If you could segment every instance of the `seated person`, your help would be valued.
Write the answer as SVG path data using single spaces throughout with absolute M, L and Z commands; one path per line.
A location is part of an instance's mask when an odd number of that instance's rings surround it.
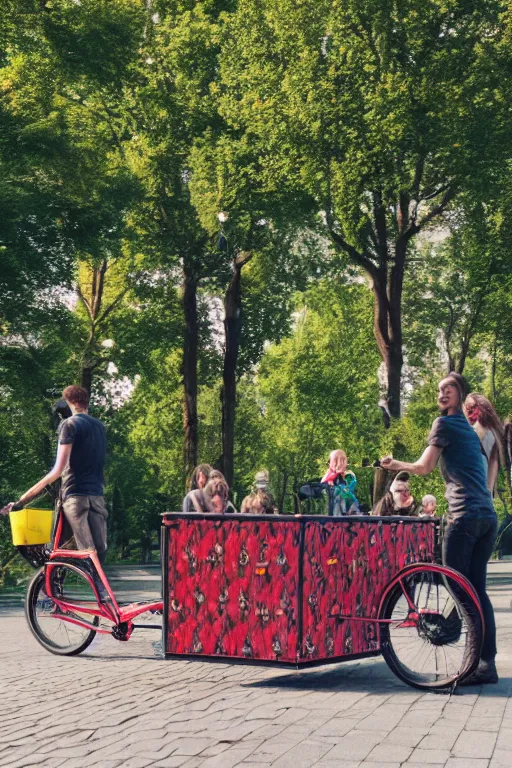
M 421 506 L 416 503 L 410 491 L 409 484 L 410 473 L 403 471 L 398 473 L 392 482 L 389 491 L 381 498 L 372 511 L 372 515 L 379 516 L 390 516 L 394 515 L 409 516 L 418 516 L 421 512 Z
M 216 477 L 209 480 L 204 489 L 197 489 L 189 493 L 191 503 L 193 508 L 191 511 L 202 513 L 210 513 L 223 514 L 227 511 L 236 511 L 229 499 L 229 488 L 226 482 L 223 478 Z
M 330 485 L 334 485 L 336 480 L 344 479 L 345 473 L 347 466 L 347 457 L 345 451 L 338 449 L 331 452 L 329 458 L 328 469 L 321 481 L 323 483 L 327 483 Z
M 223 481 L 223 482 L 227 484 L 224 475 L 219 470 L 211 469 L 209 480 L 219 479 Z M 232 502 L 228 499 L 224 512 L 232 514 L 233 513 L 238 513 Z M 229 485 L 228 488 L 229 491 Z
M 190 477 L 189 483 L 188 485 L 190 490 L 186 495 L 183 501 L 182 508 L 182 512 L 185 513 L 196 511 L 194 508 L 191 497 L 192 492 L 198 489 L 204 489 L 209 479 L 211 474 L 215 470 L 208 464 L 204 463 L 197 466 L 193 471 Z
M 277 513 L 277 508 L 272 494 L 267 490 L 259 488 L 243 499 L 241 507 L 241 514 L 272 514 Z
M 422 502 L 422 508 L 420 512 L 421 515 L 426 515 L 430 516 L 435 515 L 437 505 L 437 501 L 435 496 L 431 494 L 428 494 L 423 497 Z
M 189 483 L 189 490 L 201 489 L 205 487 L 213 471 L 213 467 L 207 463 L 202 463 L 194 469 L 191 475 Z
M 338 449 L 331 452 L 329 459 L 328 469 L 321 482 L 328 485 L 332 488 L 329 493 L 329 514 L 336 516 L 359 514 L 359 503 L 354 492 L 357 482 L 356 478 L 353 472 L 347 471 L 347 456 L 343 450 Z

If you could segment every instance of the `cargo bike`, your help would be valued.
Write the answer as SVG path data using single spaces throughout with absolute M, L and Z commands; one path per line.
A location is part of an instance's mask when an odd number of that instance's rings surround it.
M 477 667 L 485 628 L 479 600 L 471 584 L 459 573 L 439 564 L 439 519 L 356 516 L 334 517 L 311 516 L 165 513 L 162 522 L 161 548 L 163 600 L 125 604 L 118 603 L 95 553 L 61 549 L 62 520 L 57 522 L 52 547 L 29 548 L 33 564 L 41 566 L 28 587 L 25 613 L 34 636 L 49 652 L 73 656 L 86 650 L 97 633 L 112 634 L 117 640 L 128 640 L 137 625 L 136 620 L 141 613 L 163 613 L 163 649 L 166 658 L 271 665 L 300 668 L 382 655 L 394 674 L 409 685 L 424 690 L 451 689 Z

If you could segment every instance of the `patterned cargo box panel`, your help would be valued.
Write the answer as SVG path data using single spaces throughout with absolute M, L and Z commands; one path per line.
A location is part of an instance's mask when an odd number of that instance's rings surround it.
M 407 564 L 420 561 L 429 562 L 434 561 L 435 524 L 428 521 L 409 523 L 371 519 L 361 521 L 348 519 L 327 521 L 307 521 L 305 531 L 303 596 L 303 629 L 302 658 L 310 660 L 377 651 L 379 647 L 377 624 L 340 618 L 346 616 L 366 618 L 377 617 L 380 600 L 384 590 L 396 573 Z
M 303 635 L 301 653 L 301 659 L 312 660 L 336 656 L 342 654 L 343 630 L 336 617 L 342 613 L 341 604 L 341 572 L 340 541 L 341 527 L 339 522 L 330 520 L 320 522 L 312 521 L 305 522 L 304 543 L 302 608 L 303 612 Z
M 304 562 L 304 586 L 303 595 L 304 635 L 302 647 L 302 657 L 306 660 L 343 656 L 377 649 L 375 625 L 342 618 L 348 615 L 363 617 L 374 614 L 366 612 L 370 608 L 367 552 L 369 547 L 370 529 L 368 523 L 340 519 L 319 524 L 313 521 L 306 523 Z
M 182 519 L 171 523 L 168 562 L 169 571 L 167 653 L 212 655 L 268 660 L 297 661 L 297 644 L 299 523 L 292 521 L 245 520 Z
M 397 564 L 398 570 L 410 564 L 420 562 L 435 562 L 436 537 L 437 535 L 436 524 L 434 520 L 420 520 L 422 521 L 399 525 L 397 545 Z

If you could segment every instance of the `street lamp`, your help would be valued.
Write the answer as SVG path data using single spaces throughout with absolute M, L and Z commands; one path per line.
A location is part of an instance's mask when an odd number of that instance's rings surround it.
M 223 230 L 223 225 L 227 222 L 229 218 L 229 214 L 225 211 L 220 211 L 217 215 L 218 220 L 220 224 L 220 230 L 218 240 L 218 244 L 219 250 L 224 251 L 227 253 L 228 249 L 228 242 Z

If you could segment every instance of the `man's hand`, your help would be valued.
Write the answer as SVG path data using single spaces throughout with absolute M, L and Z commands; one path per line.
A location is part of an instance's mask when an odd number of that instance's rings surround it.
M 384 469 L 390 471 L 397 471 L 401 466 L 401 462 L 394 460 L 392 456 L 386 456 L 380 459 L 380 466 Z
M 10 513 L 12 509 L 15 504 L 15 502 L 11 502 L 3 507 L 0 511 L 0 515 L 6 515 Z

